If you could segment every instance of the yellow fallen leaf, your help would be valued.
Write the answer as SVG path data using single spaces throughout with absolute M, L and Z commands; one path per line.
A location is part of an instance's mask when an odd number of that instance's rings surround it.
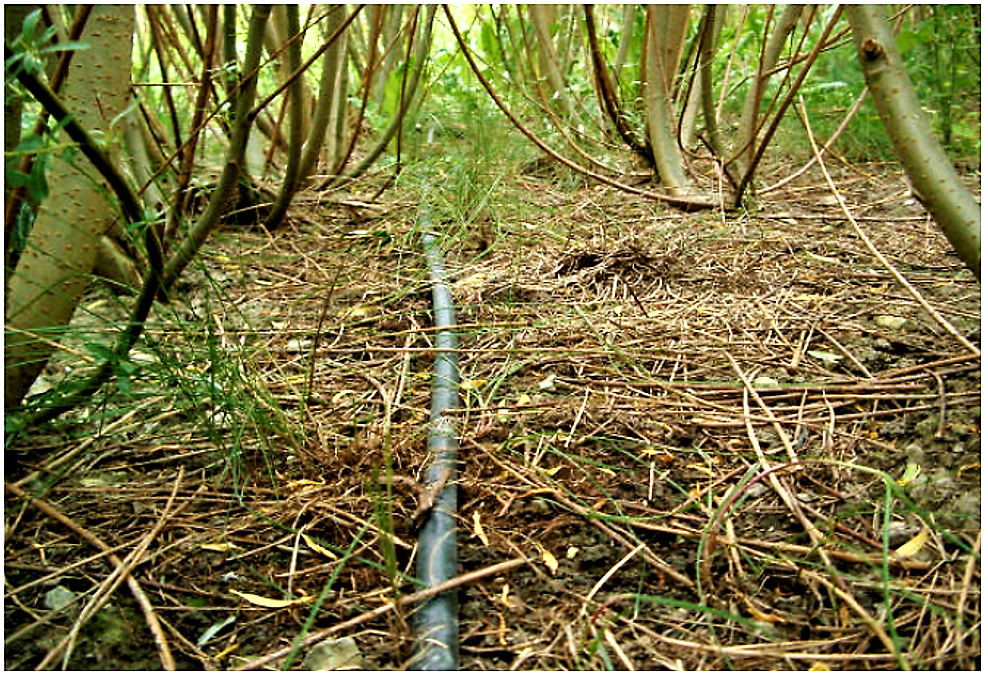
M 548 469 L 543 469 L 542 471 L 548 475 L 553 476 L 557 473 L 562 469 L 562 466 L 556 466 L 556 467 Z
M 702 473 L 708 476 L 713 477 L 713 473 L 711 469 L 704 465 L 696 463 L 687 465 L 687 469 L 692 469 Z
M 217 661 L 222 660 L 225 656 L 234 652 L 240 648 L 239 642 L 231 644 L 212 657 L 212 659 Z
M 511 603 L 509 599 L 509 584 L 505 583 L 502 588 L 502 592 L 500 602 L 507 608 L 511 608 Z
M 523 393 L 518 397 L 516 405 L 519 406 L 523 406 L 528 405 L 531 401 L 531 397 L 527 394 Z
M 600 467 L 599 470 L 604 473 L 611 477 L 615 477 L 616 473 L 612 470 L 608 468 L 604 467 Z
M 506 400 L 501 400 L 499 403 L 499 407 L 497 411 L 497 415 L 502 418 L 510 415 L 511 411 L 507 408 L 505 408 Z
M 473 533 L 483 542 L 484 546 L 490 546 L 489 540 L 483 528 L 481 521 L 481 516 L 476 509 L 473 513 Z
M 325 485 L 321 482 L 308 479 L 300 479 L 298 480 L 291 481 L 286 485 L 291 489 L 299 489 L 309 487 L 317 487 Z
M 842 360 L 842 356 L 832 353 L 820 350 L 809 350 L 805 353 L 827 365 L 833 365 L 838 363 Z
M 578 548 L 574 546 L 570 546 L 567 550 L 566 557 L 571 560 L 575 558 L 579 552 Z
M 895 330 L 903 328 L 908 320 L 903 317 L 892 315 L 884 315 L 878 315 L 873 317 L 873 322 L 880 327 Z
M 830 671 L 829 666 L 825 663 L 817 661 L 812 663 L 808 669 L 808 671 Z
M 499 644 L 503 646 L 507 646 L 508 644 L 506 637 L 506 623 L 504 617 L 500 613 L 498 614 L 499 620 L 499 627 L 497 632 Z
M 544 562 L 547 567 L 554 576 L 558 568 L 558 561 L 552 553 L 541 546 L 537 544 Z
M 481 271 L 458 280 L 454 285 L 458 288 L 478 288 L 483 286 L 491 278 L 493 273 L 489 271 Z
M 337 560 L 339 556 L 330 550 L 320 545 L 307 534 L 302 532 L 302 537 L 311 549 L 333 560 Z
M 350 318 L 359 319 L 367 316 L 374 312 L 377 308 L 371 305 L 362 306 L 358 305 L 351 308 L 345 315 L 346 317 Z
M 299 604 L 309 603 L 314 600 L 314 596 L 305 596 L 292 600 L 267 598 L 258 595 L 231 590 L 231 592 L 242 598 L 251 604 L 267 608 L 276 609 L 285 608 Z
M 923 528 L 918 534 L 895 550 L 895 553 L 900 556 L 912 556 L 918 553 L 928 540 L 928 533 L 926 528 Z
M 647 447 L 640 452 L 643 456 L 651 458 L 652 460 L 667 464 L 674 462 L 675 458 L 672 454 L 665 450 L 661 449 L 656 449 L 652 447 Z
M 966 464 L 961 467 L 957 472 L 958 476 L 967 471 L 971 471 L 973 470 L 980 469 L 982 463 L 978 462 Z
M 468 390 L 478 390 L 484 386 L 487 382 L 487 379 L 467 379 L 460 382 L 461 389 Z
M 747 607 L 753 618 L 758 621 L 772 623 L 785 622 L 784 618 L 774 614 L 766 613 L 755 607 L 749 599 L 745 598 L 744 600 Z
M 219 552 L 226 552 L 232 550 L 238 549 L 238 547 L 231 543 L 207 543 L 200 545 L 200 548 L 205 550 Z

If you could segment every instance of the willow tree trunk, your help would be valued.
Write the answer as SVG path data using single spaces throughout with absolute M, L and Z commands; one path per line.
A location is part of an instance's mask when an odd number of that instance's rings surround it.
M 40 208 L 25 248 L 9 281 L 5 312 L 5 408 L 18 405 L 44 367 L 90 281 L 102 237 L 115 215 L 116 209 L 106 196 L 107 189 L 93 178 L 93 172 L 86 166 L 77 166 L 63 154 L 56 157 L 48 177 L 51 193 Z M 130 92 L 130 60 L 135 16 L 133 6 L 97 6 L 92 12 L 82 39 L 90 47 L 75 54 L 62 93 L 63 100 L 85 128 L 101 131 L 108 142 L 120 135 L 110 128 L 111 122 L 125 110 Z
M 724 7 L 720 5 L 708 5 L 700 26 L 699 62 L 699 87 L 695 82 L 690 94 L 690 103 L 696 91 L 702 91 L 702 98 L 704 125 L 709 145 L 715 157 L 723 159 L 726 155 L 721 141 L 720 126 L 713 96 L 713 63 L 723 18 Z M 684 119 L 683 126 L 687 131 L 690 127 Z M 684 146 L 689 146 L 684 139 Z
M 674 194 L 678 194 L 689 186 L 676 134 L 675 115 L 673 109 L 674 94 L 673 88 L 684 41 L 689 14 L 688 6 L 683 10 L 682 6 L 663 6 L 649 5 L 647 9 L 648 31 L 647 53 L 645 57 L 647 94 L 646 106 L 650 144 L 655 161 L 656 170 L 663 185 Z
M 900 162 L 903 166 L 917 195 L 933 216 L 962 260 L 980 281 L 981 254 L 980 208 L 971 193 L 962 183 L 940 144 L 935 139 L 929 122 L 904 68 L 900 54 L 881 5 L 848 5 L 844 10 L 852 27 L 858 55 L 874 102 Z
M 556 5 L 530 4 L 528 8 L 529 16 L 534 32 L 537 49 L 540 80 L 544 80 L 548 84 L 549 94 L 546 98 L 546 105 L 557 108 L 566 120 L 570 120 L 573 114 L 570 98 L 567 94 L 568 87 L 563 72 L 560 68 L 560 61 L 552 35 L 552 27 L 556 20 Z
M 416 43 L 410 61 L 410 71 L 402 91 L 402 97 L 388 126 L 380 135 L 376 143 L 366 150 L 360 162 L 340 175 L 328 177 L 326 181 L 319 185 L 319 189 L 334 189 L 349 179 L 360 175 L 368 169 L 384 151 L 394 137 L 400 130 L 405 120 L 413 117 L 415 100 L 419 93 L 418 87 L 421 76 L 428 66 L 433 24 L 438 5 L 425 5 L 425 18 L 418 22 L 418 35 L 409 37 L 415 39 Z M 418 12 L 420 8 L 416 7 L 411 11 Z
M 282 187 L 264 224 L 265 228 L 271 230 L 279 226 L 285 215 L 299 185 L 299 173 L 304 135 L 304 101 L 303 80 L 300 74 L 289 83 L 287 92 L 289 111 L 289 138 L 288 157 Z M 290 78 L 302 65 L 302 50 L 301 39 L 294 39 L 300 32 L 300 20 L 298 5 L 287 5 L 282 9 L 286 24 L 284 32 L 287 40 L 291 40 L 288 46 L 288 57 L 285 67 L 285 78 Z
M 613 75 L 619 89 L 624 78 L 623 71 L 627 61 L 628 53 L 633 39 L 637 10 L 637 6 L 633 4 L 623 5 L 621 23 L 621 32 L 618 47 L 613 66 Z
M 740 173 L 744 173 L 754 160 L 757 143 L 759 117 L 765 86 L 771 76 L 776 72 L 776 68 L 788 39 L 795 29 L 803 12 L 804 6 L 799 4 L 792 4 L 785 7 L 770 37 L 761 54 L 757 73 L 753 77 L 743 104 L 741 121 L 739 125 L 740 143 L 744 143 L 744 150 L 741 154 L 741 162 Z
M 347 13 L 345 4 L 328 5 L 324 31 L 324 39 L 333 39 L 335 33 L 340 32 L 323 56 L 319 95 L 315 104 L 315 112 L 302 155 L 299 172 L 299 181 L 307 181 L 316 168 L 320 155 L 324 154 L 330 167 L 335 167 L 341 155 L 348 89 L 346 59 L 347 31 L 343 28 Z
M 367 63 L 375 63 L 370 88 L 370 100 L 378 104 L 378 111 L 382 113 L 386 111 L 386 101 L 385 90 L 391 73 L 395 71 L 401 58 L 401 50 L 396 48 L 398 37 L 407 14 L 415 5 L 372 5 L 371 9 L 374 19 L 371 23 L 376 25 L 376 29 L 372 27 L 368 42 Z
M 231 127 L 232 133 L 220 179 L 205 209 L 174 253 L 165 264 L 161 280 L 162 288 L 167 290 L 199 252 L 201 246 L 216 227 L 227 208 L 234 198 L 237 182 L 240 176 L 249 137 L 255 119 L 254 106 L 260 67 L 263 38 L 273 5 L 268 4 L 253 5 L 249 23 L 244 61 L 234 103 L 234 115 Z

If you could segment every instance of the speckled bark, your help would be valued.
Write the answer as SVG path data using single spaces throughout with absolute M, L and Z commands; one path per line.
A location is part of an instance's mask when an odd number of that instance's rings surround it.
M 95 173 L 80 154 L 74 154 L 75 166 L 67 161 L 64 154 L 55 159 L 49 175 L 50 196 L 40 208 L 26 247 L 10 280 L 5 311 L 5 406 L 17 405 L 45 365 L 62 330 L 68 323 L 89 282 L 99 248 L 99 239 L 117 210 L 107 198 L 105 188 L 94 180 Z M 129 96 L 131 47 L 134 22 L 134 6 L 96 6 L 81 39 L 91 47 L 75 54 L 61 97 L 85 128 L 102 133 L 104 141 L 112 142 L 111 121 L 124 110 Z

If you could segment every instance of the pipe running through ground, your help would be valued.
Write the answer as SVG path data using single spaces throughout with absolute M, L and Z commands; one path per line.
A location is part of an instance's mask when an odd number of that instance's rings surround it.
M 456 463 L 458 440 L 455 422 L 445 411 L 459 407 L 458 386 L 459 382 L 455 311 L 437 236 L 432 232 L 429 212 L 425 209 L 419 213 L 418 229 L 423 232 L 422 240 L 432 284 L 434 322 L 436 329 L 436 354 L 433 375 L 429 445 L 430 463 L 425 473 L 426 494 L 436 494 L 431 511 L 419 532 L 416 574 L 421 589 L 429 588 L 456 576 L 457 561 L 456 520 L 457 516 Z M 410 668 L 414 670 L 459 670 L 459 643 L 457 590 L 450 590 L 423 603 L 414 613 L 415 649 Z

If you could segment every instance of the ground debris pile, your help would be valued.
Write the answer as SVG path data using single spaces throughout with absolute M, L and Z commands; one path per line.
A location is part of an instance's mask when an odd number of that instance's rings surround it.
M 481 248 L 451 225 L 446 248 L 460 324 L 461 409 L 452 412 L 460 432 L 460 570 L 460 580 L 461 661 L 464 669 L 974 669 L 980 665 L 980 353 L 980 289 L 920 210 L 883 197 L 883 176 L 843 194 L 867 218 L 861 224 L 922 296 L 955 330 L 952 334 L 884 271 L 820 196 L 806 190 L 767 197 L 761 212 L 742 216 L 677 212 L 599 187 L 562 195 L 528 175 L 503 188 L 511 210 L 491 201 Z M 345 209 L 308 202 L 279 235 L 227 231 L 215 241 L 187 287 L 189 296 L 154 315 L 127 386 L 6 449 L 21 456 L 24 475 L 8 478 L 5 517 L 5 667 L 159 668 L 168 654 L 179 669 L 279 666 L 397 669 L 408 666 L 417 520 L 421 517 L 433 347 L 429 286 L 413 226 L 416 204 L 409 196 L 356 222 Z M 78 358 L 68 350 L 49 369 L 52 379 Z

